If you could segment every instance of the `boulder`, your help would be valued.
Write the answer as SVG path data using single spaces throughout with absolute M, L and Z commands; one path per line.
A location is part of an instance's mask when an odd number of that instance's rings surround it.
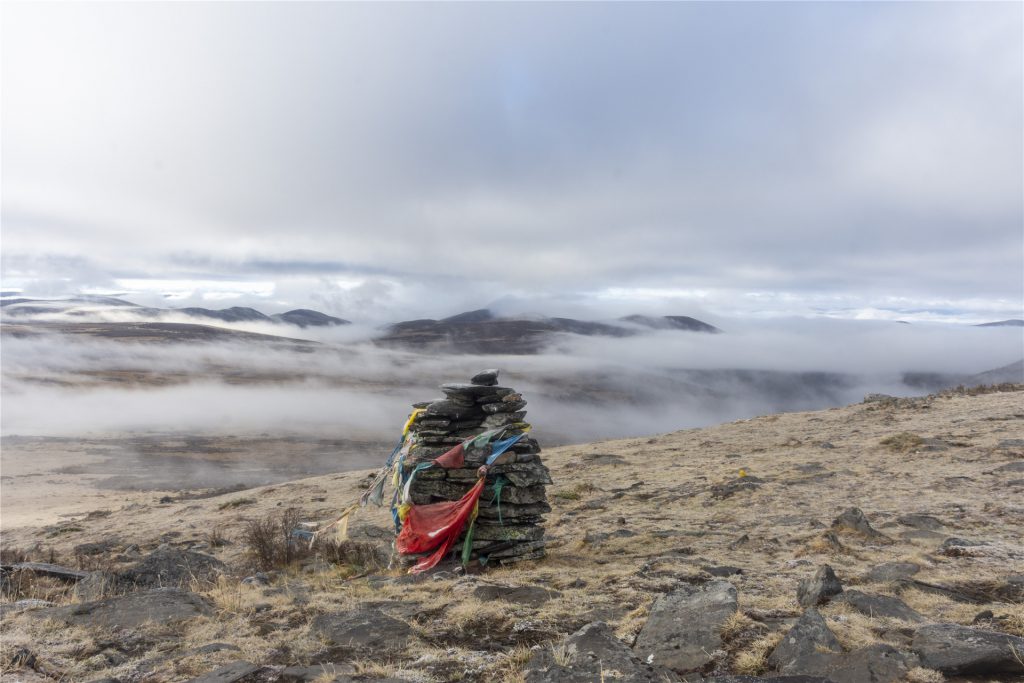
M 139 562 L 119 574 L 118 583 L 126 587 L 146 588 L 157 587 L 187 587 L 193 580 L 211 581 L 226 570 L 225 565 L 214 557 L 200 553 L 178 549 L 168 546 L 161 546 Z
M 940 530 L 945 526 L 940 520 L 933 516 L 925 514 L 919 514 L 913 513 L 900 516 L 896 519 L 899 524 L 917 529 L 936 531 Z
M 890 583 L 909 578 L 916 574 L 920 571 L 920 566 L 914 563 L 902 562 L 891 562 L 878 565 L 869 570 L 861 579 L 867 583 Z
M 1024 638 L 952 624 L 937 624 L 925 626 L 917 630 L 913 639 L 912 649 L 920 658 L 922 666 L 952 675 L 985 675 L 1003 673 L 1024 673 Z
M 845 654 L 837 655 L 827 655 L 822 659 L 824 667 L 805 671 L 812 675 L 820 675 L 835 683 L 891 683 L 904 680 L 908 672 L 920 664 L 916 655 L 900 652 L 888 644 L 877 643 Z
M 849 605 L 858 612 L 870 617 L 886 617 L 899 619 L 914 623 L 926 621 L 925 617 L 911 608 L 901 599 L 890 596 L 866 593 L 856 590 L 849 590 L 835 598 L 835 602 L 842 602 Z
M 873 528 L 862 511 L 858 508 L 852 507 L 846 510 L 833 520 L 832 524 L 832 528 L 836 530 L 853 532 L 861 535 L 868 539 L 878 541 L 886 541 L 891 540 L 886 536 Z
M 843 587 L 830 565 L 825 564 L 821 566 L 811 578 L 801 580 L 798 585 L 797 596 L 799 604 L 803 607 L 813 607 L 825 604 L 834 596 L 842 593 Z
M 781 673 L 802 673 L 825 665 L 829 653 L 841 653 L 842 647 L 818 611 L 814 608 L 808 608 L 768 657 L 768 665 Z
M 61 607 L 39 610 L 31 613 L 40 617 L 77 625 L 110 627 L 115 628 L 134 628 L 150 622 L 163 623 L 179 622 L 213 613 L 213 606 L 203 597 L 191 592 L 170 588 L 161 588 L 117 597 Z
M 480 372 L 471 377 L 470 384 L 485 386 L 493 386 L 497 384 L 499 374 L 499 370 L 495 369 L 488 369 Z
M 722 648 L 721 627 L 738 609 L 736 589 L 727 581 L 713 581 L 698 589 L 686 587 L 656 599 L 646 623 L 637 637 L 633 650 L 644 660 L 682 673 L 696 671 L 712 661 L 714 652 Z
M 408 645 L 413 633 L 411 627 L 404 622 L 386 615 L 377 608 L 363 608 L 347 612 L 323 614 L 316 617 L 311 624 L 311 631 L 322 639 L 333 654 L 346 654 L 351 655 L 364 654 L 378 657 L 403 651 Z
M 679 680 L 672 673 L 658 666 L 649 664 L 635 655 L 626 644 L 616 638 L 611 628 L 603 622 L 595 622 L 585 626 L 567 638 L 558 649 L 544 648 L 536 650 L 524 669 L 526 683 L 591 683 L 602 680 L 613 671 L 618 675 L 613 679 L 638 683 L 659 683 Z
M 337 681 L 340 677 L 355 673 L 355 668 L 349 664 L 324 663 L 310 666 L 288 666 L 279 673 L 278 683 L 318 683 L 332 677 Z
M 188 683 L 254 683 L 258 680 L 256 674 L 260 671 L 260 667 L 246 661 L 239 660 L 225 665 L 203 675 L 189 680 Z
M 484 584 L 476 587 L 473 592 L 473 596 L 483 601 L 501 600 L 532 607 L 536 607 L 562 594 L 558 591 L 537 586 L 508 586 L 492 584 Z

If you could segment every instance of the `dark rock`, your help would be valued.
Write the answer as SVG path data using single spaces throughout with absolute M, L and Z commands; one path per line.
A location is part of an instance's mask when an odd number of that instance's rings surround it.
M 354 674 L 356 669 L 350 664 L 342 664 L 327 663 L 310 666 L 293 666 L 285 668 L 279 673 L 278 683 L 311 683 L 323 681 L 327 677 Z
M 897 523 L 917 529 L 922 529 L 934 531 L 942 529 L 944 525 L 940 520 L 933 516 L 925 514 L 908 514 L 897 517 Z
M 744 571 L 742 568 L 729 566 L 703 566 L 702 570 L 713 576 L 722 578 L 734 575 L 742 574 Z
M 781 673 L 802 673 L 811 668 L 823 665 L 829 653 L 842 653 L 842 647 L 818 611 L 809 607 L 768 657 L 768 665 Z
M 1024 664 L 1021 660 L 1021 655 L 1024 651 L 1024 638 L 952 624 L 939 624 L 925 626 L 917 630 L 914 636 L 912 649 L 920 658 L 922 666 L 951 675 L 986 675 L 1002 673 L 1024 673 Z
M 994 472 L 1024 472 L 1024 460 L 1013 462 L 1001 466 L 997 468 L 995 468 Z
M 225 665 L 204 675 L 191 679 L 187 683 L 245 683 L 254 682 L 258 679 L 254 676 L 259 672 L 260 667 L 246 661 L 239 660 Z
M 865 593 L 857 590 L 848 590 L 835 598 L 835 602 L 842 602 L 849 605 L 858 612 L 870 617 L 888 617 L 916 623 L 922 622 L 926 620 L 923 616 L 908 606 L 905 602 L 898 598 L 889 596 Z
M 46 576 L 69 582 L 77 582 L 87 577 L 88 572 L 76 570 L 49 563 L 24 562 L 7 565 L 0 566 L 0 570 L 4 572 L 20 571 L 33 573 L 42 576 Z
M 77 583 L 74 589 L 74 595 L 81 600 L 88 601 L 101 599 L 120 590 L 119 576 L 113 572 L 103 571 L 94 571 Z
M 733 676 L 718 676 L 704 679 L 704 683 L 812 683 L 835 683 L 829 679 L 818 676 L 795 675 L 791 676 L 788 675 L 765 677 L 742 675 L 735 675 Z
M 526 683 L 590 683 L 601 680 L 611 671 L 618 672 L 618 680 L 636 683 L 658 683 L 678 680 L 672 673 L 658 666 L 649 665 L 636 656 L 627 645 L 617 639 L 609 626 L 600 621 L 585 626 L 565 640 L 562 647 L 566 659 L 556 658 L 551 648 L 542 648 L 535 652 L 524 669 Z
M 492 584 L 484 584 L 476 587 L 473 592 L 473 596 L 483 601 L 502 600 L 532 607 L 536 607 L 562 595 L 558 591 L 537 586 L 508 586 Z
M 871 540 L 890 540 L 886 536 L 872 527 L 864 514 L 859 508 L 851 507 L 846 510 L 832 521 L 832 528 L 838 530 L 844 530 L 858 533 Z
M 991 622 L 995 617 L 994 613 L 990 610 L 985 610 L 979 613 L 972 619 L 972 624 L 977 624 L 987 622 Z
M 647 621 L 637 637 L 634 650 L 642 659 L 681 673 L 699 670 L 712 660 L 712 653 L 723 646 L 720 634 L 721 626 L 738 610 L 736 589 L 726 581 L 713 581 L 698 589 L 686 587 L 656 599 Z
M 193 581 L 212 581 L 227 570 L 222 562 L 211 556 L 190 551 L 182 550 L 168 546 L 162 546 L 133 566 L 119 574 L 119 581 L 122 585 L 137 587 L 186 587 Z
M 478 373 L 471 378 L 470 382 L 475 385 L 488 386 L 496 385 L 498 381 L 499 370 L 495 369 L 489 369 Z
M 74 555 L 93 556 L 111 552 L 119 545 L 120 541 L 114 538 L 109 538 L 100 541 L 80 544 L 74 546 L 73 551 Z
M 739 477 L 724 483 L 712 485 L 710 491 L 712 498 L 723 500 L 741 491 L 751 491 L 756 489 L 764 483 L 762 479 L 754 476 L 746 476 L 744 477 Z
M 332 653 L 349 655 L 368 654 L 378 657 L 391 653 L 401 652 L 407 647 L 413 632 L 409 625 L 404 622 L 386 615 L 377 608 L 364 608 L 347 612 L 319 615 L 312 621 L 311 631 L 321 637 Z
M 886 644 L 878 643 L 841 655 L 824 655 L 821 659 L 823 666 L 807 670 L 808 674 L 823 676 L 835 683 L 891 683 L 904 680 L 907 673 L 920 663 L 915 655 L 901 652 Z
M 984 542 L 974 541 L 956 537 L 951 537 L 944 540 L 940 546 L 939 552 L 947 556 L 954 557 L 969 556 L 973 553 L 968 548 L 978 548 L 987 544 Z
M 839 594 L 844 590 L 841 583 L 830 566 L 826 564 L 821 566 L 811 578 L 800 580 L 797 591 L 798 603 L 803 607 L 812 607 L 825 604 L 834 596 Z
M 863 581 L 869 583 L 889 583 L 911 577 L 920 571 L 920 566 L 914 563 L 900 562 L 892 562 L 878 565 L 869 570 L 862 578 Z
M 213 613 L 212 605 L 203 597 L 191 592 L 170 588 L 161 588 L 138 593 L 68 606 L 40 610 L 33 613 L 41 618 L 51 619 L 77 625 L 114 627 L 119 628 L 134 628 L 148 622 L 169 623 L 183 621 Z

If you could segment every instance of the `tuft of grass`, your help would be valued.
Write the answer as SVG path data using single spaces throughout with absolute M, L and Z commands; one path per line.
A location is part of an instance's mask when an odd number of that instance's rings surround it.
M 897 453 L 907 453 L 924 444 L 924 440 L 920 435 L 910 432 L 902 432 L 888 437 L 880 441 L 881 445 L 885 446 L 890 450 Z
M 756 676 L 766 672 L 768 667 L 767 662 L 768 657 L 781 641 L 783 637 L 783 633 L 772 633 L 752 641 L 747 647 L 736 654 L 733 663 L 733 667 L 736 673 L 743 675 Z
M 938 671 L 921 667 L 915 667 L 908 671 L 904 678 L 905 683 L 944 683 L 946 679 L 943 674 Z
M 592 493 L 598 489 L 592 484 L 587 482 L 580 482 L 570 488 L 559 491 L 553 493 L 552 496 L 563 500 L 573 500 L 571 501 L 581 500 L 585 494 Z
M 723 623 L 719 630 L 719 634 L 724 641 L 730 641 L 754 626 L 756 622 L 745 614 L 741 612 L 735 612 Z

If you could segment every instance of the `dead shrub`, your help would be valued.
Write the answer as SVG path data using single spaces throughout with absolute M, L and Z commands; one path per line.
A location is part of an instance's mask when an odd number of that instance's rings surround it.
M 248 558 L 259 570 L 266 571 L 286 567 L 300 560 L 312 556 L 312 551 L 306 541 L 292 536 L 292 532 L 301 520 L 301 514 L 297 509 L 289 508 L 284 510 L 276 517 L 270 516 L 249 521 L 244 530 L 242 538 Z

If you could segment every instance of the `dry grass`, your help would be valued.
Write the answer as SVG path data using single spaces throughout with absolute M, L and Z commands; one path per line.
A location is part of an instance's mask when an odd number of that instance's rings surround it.
M 783 638 L 783 633 L 772 633 L 757 639 L 735 654 L 733 661 L 733 668 L 736 673 L 743 675 L 757 676 L 767 671 L 767 658 Z
M 519 683 L 531 650 L 511 647 L 483 662 L 480 653 L 458 649 L 490 636 L 491 642 L 513 642 L 512 623 L 530 622 L 555 643 L 555 659 L 571 664 L 560 639 L 588 621 L 605 620 L 625 642 L 631 641 L 647 619 L 653 597 L 686 581 L 707 580 L 700 567 L 708 564 L 742 566 L 744 574 L 727 579 L 737 586 L 743 610 L 722 627 L 732 674 L 764 674 L 766 658 L 782 637 L 779 617 L 797 617 L 796 584 L 826 558 L 849 584 L 878 563 L 911 560 L 921 565 L 920 580 L 941 584 L 1002 578 L 1017 570 L 1006 557 L 947 557 L 936 553 L 936 539 L 904 540 L 897 515 L 924 511 L 946 522 L 952 534 L 999 543 L 1017 543 L 1020 505 L 1006 498 L 1006 488 L 985 473 L 1004 460 L 998 441 L 1017 437 L 1020 393 L 929 399 L 927 411 L 910 399 L 877 411 L 861 405 L 809 414 L 784 414 L 646 439 L 626 439 L 599 445 L 601 453 L 616 453 L 623 462 L 615 465 L 587 464 L 583 456 L 597 446 L 551 448 L 543 457 L 558 485 L 549 488 L 548 557 L 542 561 L 486 570 L 486 579 L 513 585 L 540 585 L 560 589 L 564 594 L 538 607 L 472 599 L 473 577 L 389 583 L 361 578 L 364 571 L 394 576 L 401 572 L 376 568 L 373 546 L 317 546 L 308 556 L 286 537 L 298 516 L 284 519 L 279 504 L 324 497 L 323 506 L 305 512 L 325 519 L 352 497 L 362 474 L 326 476 L 251 493 L 255 502 L 243 508 L 247 518 L 265 520 L 256 538 L 245 538 L 250 525 L 241 515 L 217 513 L 227 497 L 173 504 L 175 525 L 168 528 L 168 510 L 140 508 L 77 524 L 87 531 L 46 542 L 50 552 L 73 558 L 73 545 L 113 535 L 148 552 L 170 530 L 173 545 L 208 542 L 208 551 L 237 571 L 250 571 L 262 556 L 275 572 L 271 591 L 224 580 L 198 588 L 217 605 L 215 616 L 190 621 L 183 635 L 173 630 L 144 629 L 154 645 L 132 654 L 130 662 L 101 672 L 125 679 L 144 657 L 177 653 L 218 641 L 242 648 L 205 657 L 185 657 L 157 672 L 163 680 L 182 680 L 231 660 L 310 663 L 325 656 L 324 647 L 307 627 L 312 615 L 348 610 L 366 602 L 402 604 L 398 617 L 413 620 L 414 629 L 445 642 L 429 651 L 438 658 L 467 658 L 491 680 Z M 0 662 L 8 661 L 14 645 L 22 644 L 78 681 L 99 678 L 98 635 L 22 617 L 4 618 Z M 997 615 L 994 628 L 1024 635 L 1024 613 L 1020 606 L 963 604 L 912 588 L 899 593 L 910 606 L 936 622 L 970 623 L 976 613 L 989 608 Z M 835 605 L 823 610 L 838 638 L 848 648 L 874 642 L 897 622 L 871 619 Z M 850 505 L 860 507 L 874 526 L 896 540 L 884 546 L 852 534 L 842 536 L 843 549 L 818 544 L 832 519 Z M 419 643 L 389 662 L 363 661 L 367 673 L 402 671 L 401 677 L 432 682 L 458 676 L 440 663 L 409 665 L 425 645 Z M 972 443 L 916 459 L 878 443 L 900 432 Z M 740 466 L 766 479 L 759 491 L 719 502 L 707 496 L 707 484 L 732 477 Z M 386 510 L 366 509 L 355 520 L 386 531 L 391 523 Z M 15 530 L 4 546 L 30 548 L 41 535 Z M 622 529 L 635 535 L 609 537 L 599 544 L 582 544 L 582 537 Z M 906 683 L 934 683 L 934 672 L 920 670 Z M 962 476 L 975 480 L 969 497 L 955 484 Z M 817 462 L 821 480 L 800 468 Z M 313 574 L 300 567 L 302 560 L 317 560 Z M 601 496 L 600 507 L 574 503 Z M 210 542 L 213 535 L 237 541 L 227 545 Z M 827 439 L 835 449 L 817 447 Z
M 924 444 L 924 440 L 920 435 L 910 432 L 900 432 L 900 433 L 890 436 L 881 440 L 881 445 L 885 446 L 891 451 L 897 453 L 907 453 L 912 451 Z
M 464 600 L 455 604 L 444 612 L 443 618 L 447 624 L 457 630 L 469 632 L 504 630 L 509 624 L 513 606 L 503 601 L 482 601 L 474 597 L 469 597 Z
M 915 667 L 907 672 L 904 678 L 905 683 L 944 683 L 946 679 L 944 675 L 938 671 L 921 667 Z

